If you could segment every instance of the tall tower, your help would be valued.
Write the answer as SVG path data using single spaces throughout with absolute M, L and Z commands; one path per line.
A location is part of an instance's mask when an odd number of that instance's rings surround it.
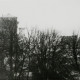
M 10 44 L 11 40 L 10 42 L 11 36 L 13 38 L 13 42 L 15 42 L 15 37 L 17 33 L 17 17 L 12 17 L 8 16 L 10 17 L 0 17 L 0 80 L 7 80 L 7 78 L 8 78 L 6 69 L 4 65 L 4 57 L 8 54 L 9 54 L 11 47 L 10 49 Z M 13 45 L 14 47 L 14 44 Z

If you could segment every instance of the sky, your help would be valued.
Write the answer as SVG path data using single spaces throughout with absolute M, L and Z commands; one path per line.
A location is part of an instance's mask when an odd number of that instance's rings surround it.
M 73 31 L 77 33 L 80 33 L 80 0 L 0 0 L 0 16 L 3 16 L 7 14 L 12 14 L 10 15 L 18 17 L 18 22 L 19 22 L 18 26 L 21 27 L 29 28 L 36 27 L 36 28 L 44 30 L 49 29 L 53 29 L 57 30 L 60 34 L 65 35 L 70 35 L 74 32 Z

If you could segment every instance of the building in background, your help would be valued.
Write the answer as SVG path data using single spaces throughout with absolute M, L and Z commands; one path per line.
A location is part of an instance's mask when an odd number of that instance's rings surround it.
M 4 64 L 5 62 L 4 62 L 4 59 L 7 54 L 10 54 L 9 52 L 10 52 L 11 49 L 14 49 L 16 42 L 15 41 L 16 41 L 16 35 L 17 35 L 17 17 L 12 17 L 12 16 L 4 16 L 4 17 L 0 17 L 0 80 L 7 80 L 8 79 L 8 71 L 6 70 L 5 64 Z M 11 46 L 14 48 L 11 48 Z M 13 44 L 14 41 L 14 44 Z M 13 54 L 11 53 L 11 54 Z

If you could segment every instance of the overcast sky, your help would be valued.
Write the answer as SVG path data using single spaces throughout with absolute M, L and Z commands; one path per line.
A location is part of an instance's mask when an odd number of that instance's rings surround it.
M 33 27 L 35 26 L 41 28 L 39 29 L 43 29 L 52 28 L 58 30 L 61 34 L 66 35 L 71 35 L 73 31 L 79 32 L 80 30 L 80 0 L 0 0 L 0 16 L 8 14 L 8 13 L 14 16 L 17 16 L 18 18 L 19 23 L 19 27 Z

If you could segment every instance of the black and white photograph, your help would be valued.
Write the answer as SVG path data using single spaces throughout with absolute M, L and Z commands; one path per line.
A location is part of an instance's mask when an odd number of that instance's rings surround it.
M 0 80 L 80 80 L 80 0 L 0 0 Z

